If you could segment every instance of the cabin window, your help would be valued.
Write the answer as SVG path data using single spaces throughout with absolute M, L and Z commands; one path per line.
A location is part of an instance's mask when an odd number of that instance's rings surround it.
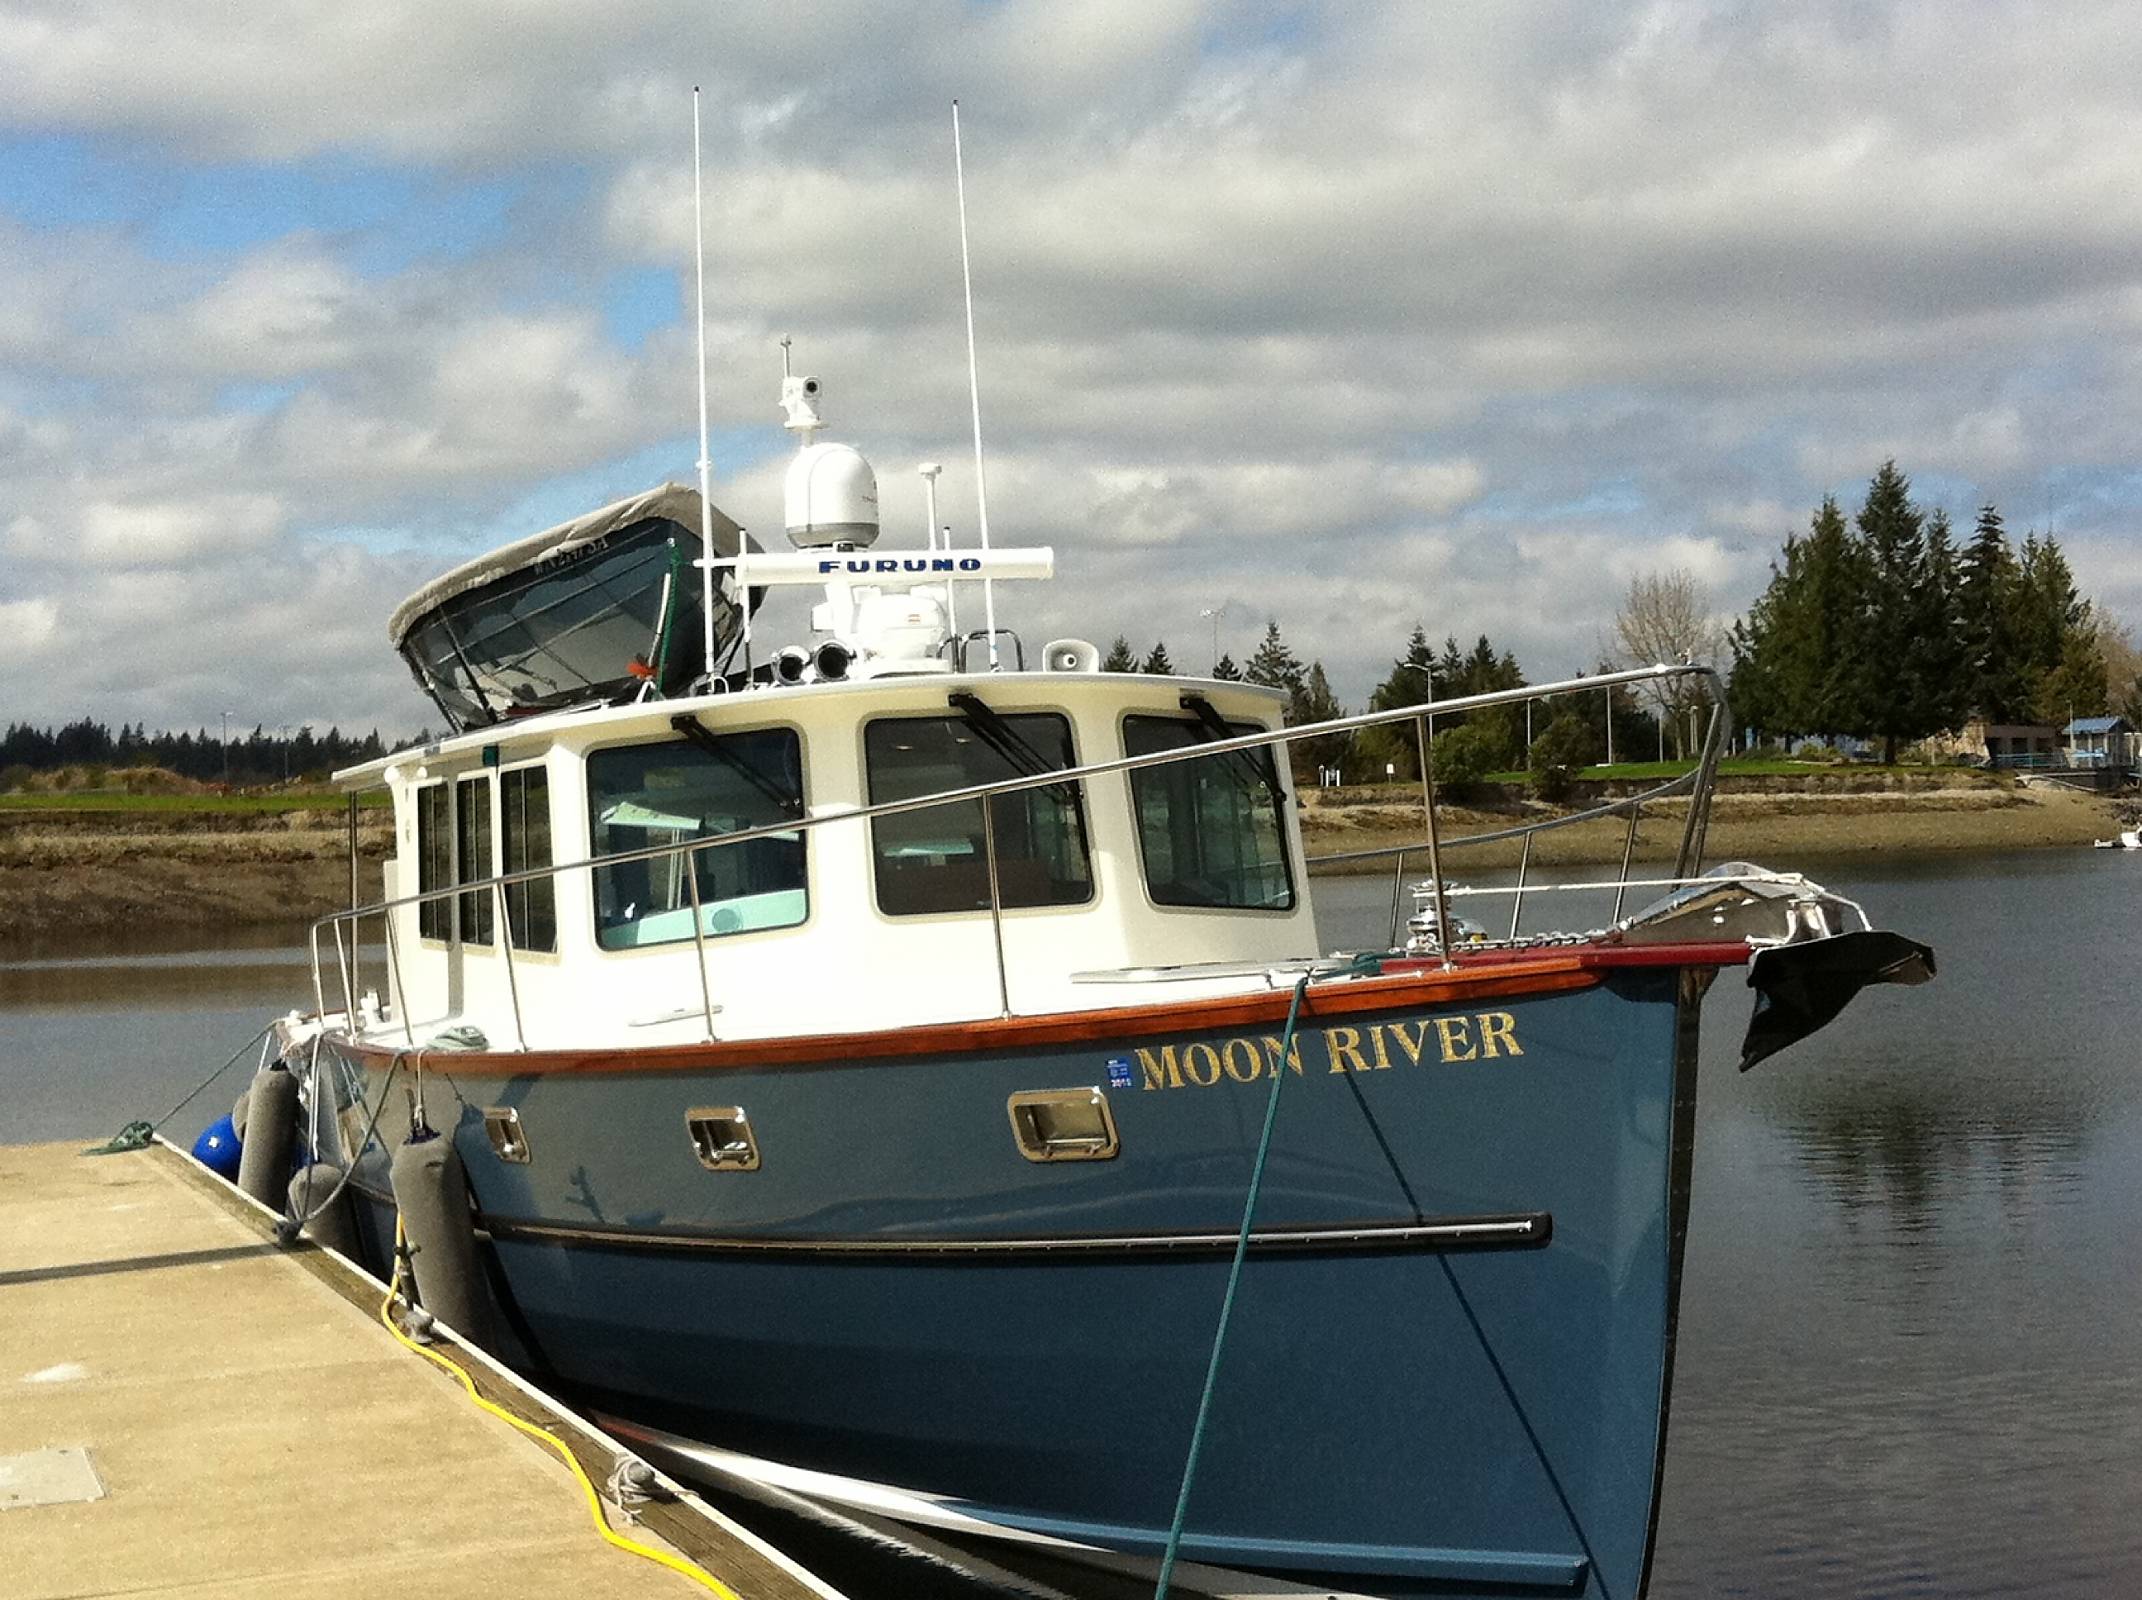
M 444 782 L 425 786 L 416 791 L 418 890 L 421 894 L 453 887 L 451 788 Z M 419 902 L 418 927 L 421 938 L 450 941 L 453 931 L 453 902 L 450 896 Z
M 503 860 L 502 871 L 508 873 L 549 867 L 552 857 L 547 771 L 538 765 L 504 770 L 500 774 L 500 834 Z M 507 884 L 504 889 L 510 943 L 516 948 L 542 952 L 556 951 L 555 881 L 548 877 Z
M 1286 911 L 1295 905 L 1282 811 L 1283 796 L 1269 747 L 1192 759 L 1129 773 L 1148 892 L 1157 905 Z M 1131 716 L 1124 721 L 1125 751 L 1130 757 L 1192 748 L 1216 735 L 1190 719 Z M 1230 736 L 1267 731 L 1253 723 L 1226 723 Z
M 801 741 L 792 729 L 763 729 L 591 752 L 587 763 L 592 847 L 596 855 L 667 846 L 794 821 L 803 815 Z M 732 846 L 704 849 L 692 857 L 703 933 L 716 936 L 795 926 L 808 916 L 804 842 L 800 829 Z M 693 880 L 686 877 L 687 858 L 668 856 L 598 868 L 594 873 L 597 940 L 603 949 L 628 949 L 692 939 Z
M 975 713 L 872 721 L 865 728 L 865 747 L 870 803 L 878 804 L 1075 766 L 1070 727 L 1064 716 L 1051 714 L 998 714 L 979 707 Z M 878 907 L 889 916 L 987 911 L 990 901 L 982 802 L 971 800 L 877 819 L 871 822 Z M 1000 901 L 1004 909 L 1079 904 L 1092 899 L 1093 887 L 1085 820 L 1079 786 L 1068 783 L 995 797 L 992 801 Z
M 495 875 L 492 859 L 492 800 L 488 774 L 460 781 L 456 786 L 456 860 L 459 883 L 479 882 Z M 487 887 L 467 891 L 459 896 L 459 933 L 463 943 L 492 944 L 495 891 Z

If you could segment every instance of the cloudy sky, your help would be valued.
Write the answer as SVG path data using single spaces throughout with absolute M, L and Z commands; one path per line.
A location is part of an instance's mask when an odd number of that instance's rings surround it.
M 779 548 L 778 337 L 826 384 L 829 421 L 877 465 L 890 543 L 920 541 L 919 460 L 942 459 L 944 510 L 964 543 L 975 528 L 948 104 L 963 105 L 994 538 L 1058 547 L 1060 578 L 999 594 L 1026 637 L 1166 638 L 1179 665 L 1204 666 L 1219 605 L 1223 646 L 1244 657 L 1271 616 L 1357 707 L 1413 625 L 1512 647 L 1535 680 L 1589 665 L 1631 576 L 1682 565 L 1736 612 L 1825 491 L 1853 502 L 1885 456 L 1964 526 L 1982 500 L 2061 537 L 2087 590 L 2142 622 L 2142 34 L 2127 3 L 1247 4 L 1202 0 L 735 6 L 297 0 L 269 11 L 158 0 L 0 0 L 0 720 L 301 723 L 411 732 L 428 712 L 384 640 L 390 607 L 436 569 L 629 492 L 694 473 L 689 88 L 705 85 L 709 340 L 717 503 Z

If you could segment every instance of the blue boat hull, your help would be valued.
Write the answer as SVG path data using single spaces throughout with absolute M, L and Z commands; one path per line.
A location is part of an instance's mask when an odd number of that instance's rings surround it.
M 1306 1017 L 1293 1063 L 1279 1061 L 1276 1024 L 1086 1039 L 1026 1049 L 682 1070 L 518 1071 L 502 1056 L 424 1086 L 431 1120 L 453 1130 L 490 1237 L 507 1316 L 545 1377 L 596 1410 L 725 1449 L 929 1495 L 988 1524 L 1138 1556 L 1160 1552 L 1174 1508 L 1268 1093 L 1281 1074 L 1281 1108 L 1182 1544 L 1185 1558 L 1340 1590 L 1395 1595 L 1492 1593 L 1629 1597 L 1642 1591 L 1656 1512 L 1692 1140 L 1695 1016 L 1704 969 L 1618 968 L 1582 989 Z M 1004 1107 L 1013 1091 L 1106 1084 L 1122 1145 L 1114 1160 L 1035 1164 L 1017 1153 Z M 685 1110 L 745 1106 L 763 1147 L 757 1172 L 703 1171 L 682 1135 Z M 480 1124 L 484 1105 L 516 1108 L 532 1159 L 499 1162 Z M 380 1059 L 350 1053 L 349 1088 L 378 1094 Z M 387 1187 L 376 1154 L 359 1171 L 375 1196 Z

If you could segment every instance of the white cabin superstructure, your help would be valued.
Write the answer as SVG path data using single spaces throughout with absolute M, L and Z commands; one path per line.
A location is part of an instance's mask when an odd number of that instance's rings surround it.
M 386 1004 L 358 1008 L 367 1035 L 417 1045 L 455 1028 L 493 1048 L 610 1049 L 883 1030 L 1143 1002 L 1160 967 L 1179 997 L 1267 986 L 1269 968 L 1317 949 L 1291 784 L 1272 745 L 1193 757 L 1195 747 L 1278 730 L 1282 693 L 1240 682 L 1103 672 L 1090 643 L 1050 641 L 1030 671 L 1016 634 L 956 630 L 955 586 L 1053 575 L 1053 550 L 951 548 L 880 550 L 876 475 L 852 446 L 822 441 L 819 381 L 786 371 L 780 404 L 800 446 L 785 480 L 783 518 L 793 553 L 756 555 L 738 523 L 674 484 L 456 568 L 403 605 L 389 631 L 427 641 L 411 660 L 457 733 L 336 776 L 349 789 L 385 786 L 393 796 L 394 846 L 383 884 L 389 963 Z M 810 639 L 750 660 L 746 608 L 769 591 L 809 586 L 824 596 L 809 612 Z M 714 617 L 699 677 L 679 687 L 685 565 L 693 542 Z M 1173 752 L 1182 758 L 1047 784 L 1047 774 Z M 922 805 L 926 797 L 1022 781 L 1013 792 Z M 573 664 L 563 687 L 523 663 Z M 716 657 L 742 640 L 747 658 L 733 674 Z M 844 814 L 906 802 L 909 808 L 843 822 Z
M 1154 991 L 1135 969 L 1295 961 L 1317 949 L 1291 784 L 1267 749 L 1097 776 L 994 800 L 1000 914 L 991 913 L 980 800 L 796 831 L 780 838 L 577 871 L 395 907 L 390 982 L 404 991 L 377 1037 L 428 1039 L 453 1026 L 475 1026 L 494 1048 L 643 1047 L 723 1039 L 866 1031 L 1149 1001 Z M 1035 671 L 879 677 L 587 709 L 474 731 L 339 774 L 350 789 L 384 784 L 392 794 L 395 839 L 381 898 L 387 901 L 635 849 L 669 846 L 779 820 L 732 803 L 765 787 L 738 756 L 800 779 L 800 814 L 814 819 L 1018 774 L 1000 747 L 1028 748 L 1051 767 L 1079 767 L 1279 726 L 1281 694 L 1246 683 L 1096 672 Z M 1169 984 L 1181 997 L 1266 985 L 1264 974 L 1233 970 Z M 686 861 L 696 863 L 702 938 L 694 937 Z

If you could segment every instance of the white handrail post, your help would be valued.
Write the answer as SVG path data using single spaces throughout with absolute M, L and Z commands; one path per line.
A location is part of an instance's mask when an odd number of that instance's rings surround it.
M 706 947 L 701 896 L 697 880 L 696 850 L 701 847 L 695 844 L 682 847 L 681 864 L 684 868 L 691 906 L 696 960 L 702 997 L 704 1023 L 707 1040 L 712 1043 L 716 1037 L 711 991 L 706 961 Z
M 1431 742 L 1428 733 L 1428 717 L 1415 719 L 1420 762 L 1431 878 L 1437 925 L 1437 936 L 1442 968 L 1447 971 L 1455 966 L 1451 951 L 1452 937 L 1441 870 L 1438 831 L 1436 817 Z
M 410 1008 L 399 965 L 398 940 L 395 929 L 393 911 L 386 912 L 385 922 L 390 963 L 390 988 L 398 1016 L 401 1020 L 407 1044 L 413 1049 L 415 1044 Z M 424 902 L 424 897 L 419 897 L 419 906 Z M 439 898 L 436 894 L 429 898 Z
M 505 885 L 495 878 L 492 885 L 504 952 L 509 991 L 519 1050 L 525 1053 L 529 1047 L 518 993 L 516 969 L 513 953 L 513 930 L 505 894 Z
M 999 881 L 994 819 L 994 798 L 986 797 L 980 801 L 983 813 L 986 870 L 1000 994 L 1000 1015 L 1008 1019 L 1012 1014 L 1008 988 L 1008 975 L 1004 947 L 1001 894 Z

